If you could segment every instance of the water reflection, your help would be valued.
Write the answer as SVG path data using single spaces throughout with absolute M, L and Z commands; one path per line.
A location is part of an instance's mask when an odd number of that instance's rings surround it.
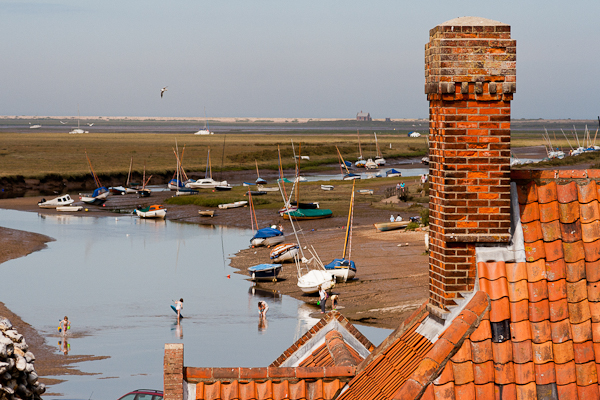
M 64 355 L 68 355 L 68 354 L 70 350 L 70 344 L 69 344 L 66 336 L 63 336 L 61 340 L 58 341 L 58 345 L 59 349 Z
M 78 330 L 87 334 L 70 338 L 65 343 L 62 338 L 58 349 L 71 355 L 94 355 L 111 357 L 103 360 L 77 364 L 82 370 L 97 375 L 69 375 L 66 381 L 51 388 L 52 392 L 60 392 L 71 398 L 87 398 L 91 390 L 104 393 L 106 398 L 116 398 L 135 387 L 161 388 L 164 344 L 179 341 L 185 344 L 186 365 L 202 367 L 256 367 L 268 365 L 319 320 L 311 317 L 312 307 L 277 292 L 253 286 L 246 276 L 234 273 L 224 256 L 246 247 L 253 232 L 241 229 L 206 228 L 201 226 L 168 221 L 148 221 L 122 215 L 102 218 L 66 215 L 38 217 L 37 213 L 0 210 L 0 226 L 39 233 L 57 239 L 48 243 L 48 248 L 0 265 L 4 270 L 15 270 L 27 278 L 28 291 L 24 293 L 20 285 L 2 286 L 3 303 L 10 309 L 56 344 L 56 320 L 48 317 L 59 313 L 77 321 Z M 171 306 L 171 299 L 185 298 L 184 320 L 178 325 Z M 267 320 L 257 322 L 257 300 L 266 301 L 270 307 Z M 361 332 L 376 344 L 379 330 L 365 331 L 360 327 Z M 68 287 L 68 296 L 61 290 L 56 287 Z M 108 385 L 104 377 L 115 377 Z

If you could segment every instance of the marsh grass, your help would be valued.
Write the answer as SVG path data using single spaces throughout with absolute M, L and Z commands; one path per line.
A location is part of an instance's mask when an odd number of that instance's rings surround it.
M 175 171 L 176 163 L 173 151 L 176 139 L 181 153 L 184 146 L 183 165 L 186 172 L 205 172 L 207 152 L 210 146 L 213 174 L 221 170 L 253 169 L 255 158 L 260 168 L 278 169 L 277 145 L 281 147 L 283 168 L 294 168 L 291 145 L 293 139 L 297 153 L 310 156 L 310 161 L 301 160 L 302 170 L 310 170 L 327 163 L 337 163 L 336 144 L 340 149 L 344 158 L 353 161 L 357 158 L 358 150 L 356 133 L 286 134 L 242 134 L 203 136 L 176 134 L 134 133 L 93 133 L 78 135 L 38 132 L 33 133 L 2 133 L 0 152 L 0 177 L 21 176 L 40 179 L 53 174 L 64 177 L 80 177 L 90 174 L 85 154 L 86 150 L 96 173 L 101 176 L 106 175 L 127 174 L 131 157 L 133 157 L 133 170 L 136 175 L 142 174 L 145 164 L 147 174 L 169 174 Z M 418 156 L 426 153 L 426 138 L 411 139 L 399 134 L 381 134 L 378 139 L 384 157 Z M 366 134 L 361 136 L 363 154 L 367 157 L 375 156 L 375 148 L 371 138 Z M 223 160 L 223 141 L 225 137 L 224 158 Z

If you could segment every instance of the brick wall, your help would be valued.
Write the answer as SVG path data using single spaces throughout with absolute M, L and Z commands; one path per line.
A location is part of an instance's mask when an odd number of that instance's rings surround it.
M 429 144 L 430 180 L 430 312 L 442 317 L 459 293 L 472 290 L 475 282 L 475 243 L 507 242 L 510 238 L 510 103 L 516 88 L 516 41 L 510 38 L 510 26 L 494 21 L 473 17 L 462 17 L 439 25 L 430 31 L 430 41 L 425 47 L 425 90 L 429 103 L 430 123 Z
M 184 368 L 183 351 L 184 347 L 183 344 L 165 344 L 165 349 L 163 370 L 164 388 L 163 386 L 164 400 L 183 400 L 183 376 Z

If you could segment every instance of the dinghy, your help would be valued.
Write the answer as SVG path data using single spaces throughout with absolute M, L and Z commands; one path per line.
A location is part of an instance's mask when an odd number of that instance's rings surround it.
M 373 189 L 360 189 L 356 191 L 358 194 L 367 195 L 372 195 L 374 193 Z
M 141 218 L 160 218 L 164 219 L 166 216 L 167 209 L 160 205 L 153 205 L 140 209 L 135 209 L 136 215 Z
M 249 201 L 238 201 L 231 203 L 219 204 L 218 207 L 220 209 L 227 209 L 232 208 L 243 207 L 247 206 L 248 202 Z
M 50 200 L 42 199 L 39 203 L 38 201 L 38 206 L 41 208 L 56 208 L 60 206 L 66 206 L 70 205 L 74 203 L 74 201 L 70 196 L 69 194 L 65 194 L 67 195 L 62 195 L 54 198 Z
M 273 228 L 268 227 L 257 230 L 256 234 L 250 239 L 251 247 L 265 246 L 269 246 L 277 244 L 283 242 L 284 240 L 283 232 Z
M 353 182 L 347 225 L 342 258 L 337 258 L 323 267 L 338 279 L 342 279 L 344 282 L 355 277 L 356 273 L 356 267 L 354 261 L 351 261 L 351 253 L 352 235 L 353 219 L 354 191 L 355 182 Z
M 199 210 L 198 212 L 200 216 L 205 217 L 213 217 L 215 212 L 213 211 L 215 210 Z
M 57 211 L 64 212 L 76 212 L 84 210 L 82 206 L 69 205 L 67 206 L 60 206 L 56 208 Z
M 380 231 L 387 231 L 405 228 L 410 222 L 411 221 L 399 221 L 397 222 L 391 222 L 375 223 L 374 226 Z
M 270 281 L 275 282 L 277 281 L 277 277 L 281 271 L 283 265 L 279 264 L 260 264 L 248 268 L 249 273 L 252 281 Z
M 80 200 L 86 203 L 86 204 L 99 205 L 103 204 L 106 200 L 110 193 L 107 188 L 102 185 L 98 177 L 93 169 L 91 162 L 86 152 L 86 156 L 90 169 L 90 171 L 93 177 L 97 187 L 91 195 L 85 194 L 80 193 Z
M 329 209 L 298 209 L 291 211 L 287 211 L 283 213 L 283 219 L 289 219 L 292 217 L 297 220 L 304 220 L 319 219 L 328 218 L 332 216 L 332 211 Z
M 206 171 L 204 179 L 200 179 L 186 184 L 186 187 L 194 189 L 214 189 L 218 186 L 224 188 L 229 186 L 227 181 L 217 181 L 212 178 L 212 168 L 210 158 L 210 147 L 208 150 Z M 229 190 L 228 188 L 224 190 Z
M 298 244 L 292 243 L 288 243 L 286 244 L 280 244 L 274 247 L 270 254 L 270 257 L 273 262 L 279 262 L 290 261 L 294 259 L 298 255 L 299 249 Z
M 400 177 L 402 176 L 401 172 L 393 168 L 385 172 L 386 176 L 387 177 Z
M 321 185 L 321 189 L 326 191 L 330 191 L 334 190 L 334 186 L 332 185 Z

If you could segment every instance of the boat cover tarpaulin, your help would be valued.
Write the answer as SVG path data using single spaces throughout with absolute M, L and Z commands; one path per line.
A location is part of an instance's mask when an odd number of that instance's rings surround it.
M 252 239 L 262 238 L 266 238 L 283 235 L 284 234 L 280 231 L 276 229 L 268 227 L 268 228 L 259 229 L 253 237 Z
M 260 265 L 253 266 L 248 268 L 249 271 L 254 272 L 262 271 L 266 271 L 281 267 L 283 265 L 279 264 L 258 264 Z
M 334 259 L 331 263 L 324 265 L 325 269 L 330 270 L 338 268 L 348 268 L 348 267 L 352 270 L 356 271 L 356 269 L 354 261 L 343 259 Z
M 387 171 L 386 172 L 386 176 L 388 176 L 394 174 L 402 174 L 400 173 L 402 172 L 397 170 L 392 168 L 393 169 L 391 169 Z
M 105 187 L 102 187 L 95 189 L 92 195 L 92 197 L 96 197 L 108 191 L 109 190 Z

